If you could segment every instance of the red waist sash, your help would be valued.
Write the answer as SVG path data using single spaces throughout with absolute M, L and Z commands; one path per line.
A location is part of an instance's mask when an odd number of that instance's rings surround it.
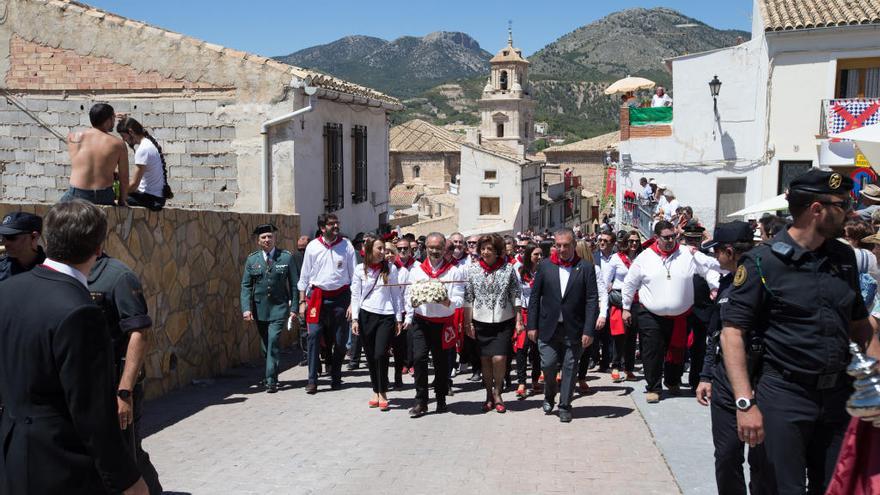
M 349 285 L 345 285 L 337 289 L 331 290 L 325 290 L 316 286 L 312 286 L 307 303 L 306 323 L 316 324 L 319 323 L 322 304 L 324 299 L 337 296 L 349 290 Z
M 455 314 L 445 317 L 432 317 L 416 314 L 415 317 L 434 324 L 439 324 L 443 326 L 441 340 L 443 349 L 446 350 L 453 348 L 455 346 L 458 339 L 458 334 L 455 323 L 456 321 L 456 315 Z
M 673 320 L 673 329 L 668 349 L 665 360 L 673 364 L 683 364 L 688 347 L 688 328 L 687 323 L 688 317 L 692 312 L 692 307 L 685 312 L 676 316 L 666 316 L 666 318 Z

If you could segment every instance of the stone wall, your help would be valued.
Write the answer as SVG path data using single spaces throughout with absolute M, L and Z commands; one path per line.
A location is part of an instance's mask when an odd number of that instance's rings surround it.
M 139 121 L 162 147 L 168 170 L 168 181 L 175 195 L 167 206 L 209 209 L 224 209 L 232 207 L 239 193 L 237 155 L 232 145 L 237 133 L 234 123 L 225 118 L 222 111 L 223 100 L 210 98 L 192 99 L 181 96 L 159 98 L 151 97 L 133 98 L 129 97 L 94 99 L 83 97 L 60 98 L 34 97 L 17 99 L 36 119 L 11 104 L 4 98 L 0 98 L 0 195 L 6 202 L 55 202 L 69 185 L 70 165 L 66 144 L 39 123 L 37 119 L 63 136 L 89 127 L 88 111 L 95 102 L 102 101 L 111 104 L 118 114 L 130 115 Z M 130 170 L 134 169 L 134 152 L 129 151 Z
M 130 266 L 140 277 L 154 325 L 149 334 L 150 345 L 146 360 L 148 398 L 156 397 L 189 383 L 194 379 L 214 376 L 233 366 L 261 358 L 255 326 L 242 321 L 239 299 L 242 268 L 247 255 L 257 249 L 251 233 L 256 225 L 270 221 L 279 227 L 279 246 L 292 249 L 300 231 L 299 217 L 295 215 L 242 214 L 227 212 L 168 209 L 155 213 L 141 208 L 121 208 L 105 207 L 109 221 L 109 235 L 105 251 Z M 0 217 L 11 211 L 26 211 L 44 216 L 50 205 L 16 204 L 1 203 Z
M 603 196 L 605 191 L 605 167 L 604 163 L 605 155 L 603 151 L 587 151 L 583 152 L 563 152 L 545 153 L 548 166 L 558 167 L 558 176 L 561 181 L 562 171 L 566 168 L 572 168 L 574 176 L 580 176 L 582 187 L 587 191 Z M 616 159 L 616 151 L 611 158 Z
M 439 185 L 451 182 L 460 171 L 460 153 L 451 154 L 439 153 L 407 153 L 393 152 L 390 159 L 391 165 L 391 186 L 402 183 L 420 182 L 431 185 Z M 419 177 L 415 176 L 413 167 L 419 167 Z

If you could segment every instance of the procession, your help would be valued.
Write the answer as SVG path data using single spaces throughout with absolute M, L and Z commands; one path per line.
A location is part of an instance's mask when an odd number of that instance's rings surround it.
M 0 327 L 0 495 L 97 494 L 439 493 L 880 494 L 880 57 L 878 0 L 734 0 L 715 5 L 669 0 L 669 6 L 597 6 L 565 1 L 552 9 L 509 4 L 503 23 L 496 5 L 453 2 L 424 13 L 389 4 L 316 10 L 302 23 L 302 7 L 278 1 L 206 11 L 200 2 L 136 4 L 111 0 L 0 0 Z M 492 50 L 465 32 L 435 30 L 463 23 Z M 165 29 L 161 23 L 191 30 L 202 38 Z

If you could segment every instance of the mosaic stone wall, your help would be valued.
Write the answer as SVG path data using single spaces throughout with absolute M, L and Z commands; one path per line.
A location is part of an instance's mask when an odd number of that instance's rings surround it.
M 236 365 L 260 359 L 259 342 L 254 324 L 242 321 L 239 300 L 242 267 L 248 254 L 258 248 L 250 233 L 256 225 L 270 221 L 279 227 L 279 247 L 294 248 L 299 233 L 299 217 L 295 215 L 242 214 L 227 212 L 167 209 L 160 212 L 151 212 L 142 208 L 121 208 L 105 207 L 109 222 L 109 236 L 105 251 L 130 266 L 140 277 L 154 324 L 149 334 L 150 346 L 146 360 L 147 398 L 157 397 L 197 379 L 215 376 Z M 0 217 L 11 211 L 25 211 L 44 216 L 50 205 L 0 204 Z M 290 342 L 289 334 L 285 333 L 284 346 Z

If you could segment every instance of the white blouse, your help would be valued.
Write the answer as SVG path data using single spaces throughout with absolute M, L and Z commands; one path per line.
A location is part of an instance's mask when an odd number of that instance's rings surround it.
M 359 263 L 355 268 L 352 279 L 351 290 L 351 312 L 353 320 L 357 320 L 361 309 L 365 310 L 371 313 L 382 315 L 394 315 L 397 321 L 402 321 L 401 294 L 402 289 L 399 285 L 397 268 L 391 263 L 386 284 L 382 279 L 381 271 L 368 269 L 369 273 L 365 273 L 363 263 Z

